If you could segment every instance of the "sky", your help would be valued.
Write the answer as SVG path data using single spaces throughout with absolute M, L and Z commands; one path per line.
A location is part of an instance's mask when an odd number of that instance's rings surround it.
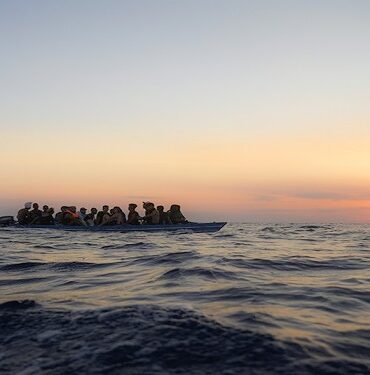
M 150 200 L 158 204 L 180 203 L 186 216 L 194 220 L 219 220 L 257 222 L 370 222 L 370 2 L 359 0 L 302 1 L 298 0 L 158 0 L 112 1 L 0 0 L 0 215 L 15 214 L 25 201 L 36 201 L 58 207 L 63 204 L 92 207 L 107 203 L 125 207 L 129 203 Z

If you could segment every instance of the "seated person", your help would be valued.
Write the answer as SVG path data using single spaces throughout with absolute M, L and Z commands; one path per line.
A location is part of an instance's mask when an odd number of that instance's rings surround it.
M 67 208 L 67 209 L 64 213 L 63 217 L 63 221 L 62 224 L 65 225 L 74 225 L 72 226 L 78 225 L 82 225 L 81 221 L 80 220 L 78 212 L 77 214 L 77 209 L 75 206 L 71 206 Z
M 39 221 L 38 223 L 42 225 L 54 225 L 54 217 L 53 219 L 54 210 L 53 208 L 49 208 L 47 205 L 43 205 L 43 210 L 39 219 Z
M 87 215 L 86 213 L 87 209 L 83 207 L 79 209 L 78 216 L 81 224 L 85 226 L 87 226 L 87 224 L 85 220 L 85 219 Z
M 63 220 L 64 216 L 65 213 L 68 208 L 67 206 L 62 206 L 61 209 L 61 211 L 56 214 L 55 217 L 55 223 L 58 224 L 63 224 Z
M 141 218 L 137 211 L 136 212 L 137 205 L 133 203 L 130 203 L 128 207 L 129 212 L 128 214 L 127 223 L 131 225 L 139 225 L 140 223 L 140 221 L 139 221 Z
M 26 225 L 30 223 L 31 219 L 29 210 L 31 209 L 32 203 L 33 202 L 27 202 L 26 204 L 25 202 L 24 208 L 23 208 L 18 211 L 17 218 L 19 224 L 22 225 Z
M 145 210 L 145 216 L 141 219 L 143 219 L 143 223 L 146 224 L 150 225 L 159 224 L 159 213 L 152 202 L 143 202 L 143 207 Z
M 157 209 L 159 213 L 159 224 L 172 224 L 172 222 L 170 218 L 168 213 L 166 212 L 164 212 L 164 206 L 160 205 L 161 206 L 157 206 Z
M 87 225 L 90 226 L 94 226 L 95 224 L 95 217 L 97 213 L 97 209 L 95 208 L 91 208 L 90 213 L 86 215 L 84 219 Z
M 34 203 L 33 206 L 33 211 L 32 209 L 29 213 L 30 217 L 30 224 L 38 224 L 41 216 L 42 212 L 43 211 L 39 210 L 39 205 L 36 203 Z
M 124 213 L 121 208 L 116 206 L 116 207 L 113 208 L 110 217 L 107 216 L 107 215 L 103 217 L 103 220 L 102 225 L 122 225 L 126 223 L 126 217 Z
M 172 204 L 168 212 L 170 219 L 173 224 L 183 224 L 188 222 L 184 216 L 181 212 L 180 207 L 180 205 L 174 204 Z
M 104 221 L 107 222 L 110 216 L 109 210 L 109 206 L 108 205 L 104 205 L 102 208 L 102 211 L 99 211 L 97 214 L 95 222 L 96 225 L 102 225 L 103 219 L 105 217 Z

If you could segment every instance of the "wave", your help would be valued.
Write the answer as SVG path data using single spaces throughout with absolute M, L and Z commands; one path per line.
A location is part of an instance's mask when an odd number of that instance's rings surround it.
M 157 265 L 178 264 L 183 263 L 194 260 L 202 259 L 201 255 L 194 251 L 184 251 L 182 252 L 174 252 L 162 254 L 142 256 L 138 257 L 131 261 L 129 261 L 128 265 L 138 264 L 155 266 Z
M 328 260 L 315 260 L 305 257 L 288 257 L 277 259 L 271 259 L 255 258 L 251 259 L 237 258 L 227 258 L 223 257 L 219 262 L 231 265 L 235 267 L 242 268 L 272 269 L 283 271 L 296 271 L 319 270 L 359 270 L 368 268 L 368 265 L 360 258 L 358 259 L 354 258 L 350 259 L 346 258 L 339 258 Z
M 34 245 L 33 248 L 38 249 L 55 249 L 57 248 L 51 245 L 39 244 L 38 245 Z
M 88 270 L 93 268 L 97 268 L 108 267 L 117 263 L 99 263 L 79 262 L 75 261 L 73 262 L 27 262 L 8 264 L 0 266 L 0 271 L 27 271 L 41 269 L 48 269 L 61 271 Z
M 21 262 L 23 263 L 8 264 L 1 266 L 0 265 L 0 270 L 5 271 L 20 271 L 29 270 L 38 267 L 43 266 L 47 263 L 37 262 Z
M 135 243 L 121 244 L 105 245 L 100 248 L 104 249 L 150 249 L 158 247 L 154 244 L 146 242 L 137 242 Z
M 239 277 L 234 273 L 219 269 L 213 268 L 193 267 L 195 268 L 175 268 L 168 271 L 163 274 L 159 279 L 172 280 L 180 280 L 184 278 L 188 278 L 193 279 L 198 277 L 216 281 L 222 279 L 235 280 Z
M 165 308 L 148 305 L 80 311 L 60 311 L 43 309 L 33 301 L 20 303 L 12 301 L 0 306 L 0 345 L 3 355 L 1 367 L 4 374 L 16 373 L 27 369 L 30 375 L 46 371 L 51 374 L 60 372 L 61 367 L 69 373 L 89 373 L 93 368 L 95 374 L 130 372 L 134 374 L 150 373 L 185 374 L 219 374 L 223 373 L 284 374 L 289 373 L 312 374 L 337 373 L 338 367 L 343 373 L 364 373 L 370 369 L 365 358 L 354 360 L 340 358 L 336 360 L 332 358 L 316 360 L 315 356 L 311 355 L 302 343 L 276 339 L 272 335 L 249 329 L 240 329 L 222 324 L 193 311 L 180 308 Z M 27 352 L 19 351 L 20 347 L 27 348 Z M 366 350 L 367 346 L 361 346 L 360 350 Z
M 32 308 L 38 306 L 38 304 L 33 300 L 23 300 L 19 301 L 15 300 L 11 300 L 3 303 L 0 303 L 0 310 L 6 310 L 4 309 L 11 310 L 27 309 Z

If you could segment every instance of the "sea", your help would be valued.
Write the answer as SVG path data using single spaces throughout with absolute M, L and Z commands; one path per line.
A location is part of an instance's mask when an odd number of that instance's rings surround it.
M 219 232 L 211 234 L 180 231 L 165 233 L 85 233 L 46 229 L 0 228 L 0 373 L 25 375 L 42 374 L 213 374 L 235 375 L 290 374 L 370 374 L 370 225 L 349 224 L 228 224 Z

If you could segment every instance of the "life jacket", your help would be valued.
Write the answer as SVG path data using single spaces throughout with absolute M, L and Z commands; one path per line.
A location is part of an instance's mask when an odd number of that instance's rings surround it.
M 73 218 L 74 219 L 78 219 L 79 217 L 78 213 L 75 213 L 67 209 L 65 212 L 65 214 L 70 214 Z

